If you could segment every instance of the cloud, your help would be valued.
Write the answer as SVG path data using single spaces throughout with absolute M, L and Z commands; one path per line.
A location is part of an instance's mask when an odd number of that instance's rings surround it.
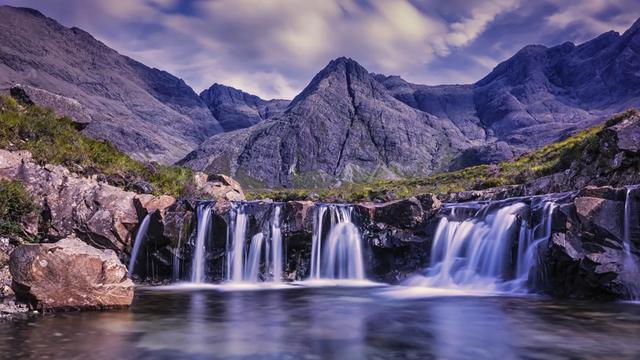
M 87 0 L 7 0 L 11 4 L 34 7 L 70 26 L 78 26 L 88 31 L 111 47 L 148 65 L 168 71 L 182 78 L 198 92 L 215 82 L 225 83 L 266 98 L 293 98 L 317 72 L 332 59 L 341 56 L 351 56 L 373 72 L 401 75 L 414 82 L 465 82 L 477 80 L 501 59 L 530 42 L 543 43 L 568 40 L 583 40 L 610 29 L 622 30 L 632 22 L 633 10 L 640 7 L 631 0 L 546 0 L 525 2 L 521 0 L 384 0 L 268 0 L 139 0 L 117 1 Z
M 622 32 L 627 29 L 632 22 L 637 19 L 638 13 L 638 4 L 637 0 L 594 0 L 579 2 L 568 3 L 561 0 L 548 0 L 557 7 L 557 11 L 549 15 L 546 19 L 547 24 L 556 28 L 563 29 L 573 27 L 581 29 L 580 36 L 575 41 L 580 42 L 585 41 L 604 32 L 612 30 Z

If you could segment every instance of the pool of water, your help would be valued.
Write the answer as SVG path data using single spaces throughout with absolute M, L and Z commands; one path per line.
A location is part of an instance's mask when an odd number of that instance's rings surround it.
M 397 288 L 293 287 L 289 289 L 222 291 L 218 289 L 138 289 L 132 309 L 109 312 L 57 313 L 19 321 L 0 321 L 0 358 L 123 359 L 214 359 L 221 358 L 244 359 L 459 359 L 640 359 L 640 305 L 628 303 L 593 303 L 563 302 L 535 297 L 447 296 L 439 292 L 408 297 L 399 296 Z

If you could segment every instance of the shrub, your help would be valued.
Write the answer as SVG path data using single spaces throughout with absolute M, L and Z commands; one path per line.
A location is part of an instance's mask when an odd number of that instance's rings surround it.
M 19 181 L 0 180 L 0 236 L 12 237 L 13 236 L 19 236 L 23 237 L 25 234 L 22 222 L 23 218 L 37 209 L 37 207 L 26 190 Z

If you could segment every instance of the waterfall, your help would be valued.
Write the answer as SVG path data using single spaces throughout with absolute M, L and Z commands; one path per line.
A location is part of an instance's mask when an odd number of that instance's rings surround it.
M 311 279 L 348 279 L 361 280 L 365 279 L 362 249 L 362 240 L 358 229 L 352 221 L 352 213 L 353 207 L 338 205 L 316 205 L 314 223 L 314 232 L 312 242 L 311 271 Z M 324 230 L 325 214 L 328 210 L 330 227 L 327 234 Z
M 231 220 L 228 230 L 227 249 L 226 253 L 227 263 L 227 280 L 238 283 L 243 282 L 246 234 L 247 226 L 247 213 L 246 215 L 244 204 L 235 205 L 231 212 Z
M 533 197 L 535 198 L 488 203 L 444 204 L 449 213 L 441 218 L 435 233 L 431 251 L 431 266 L 426 271 L 425 276 L 417 276 L 408 280 L 408 284 L 428 287 L 484 290 L 491 291 L 526 291 L 532 269 L 538 264 L 539 248 L 547 244 L 552 232 L 552 217 L 556 205 L 553 198 Z
M 205 279 L 206 258 L 206 251 L 205 246 L 211 226 L 211 213 L 212 209 L 210 204 L 198 205 L 197 212 L 197 228 L 194 252 L 193 251 L 192 265 L 191 282 L 196 283 L 203 283 Z
M 142 244 L 147 235 L 147 232 L 151 217 L 148 213 L 144 218 L 140 225 L 136 235 L 128 266 L 129 275 L 133 275 L 135 268 L 135 264 Z
M 180 233 L 176 248 L 173 249 L 172 270 L 172 279 L 174 282 L 180 280 L 180 275 L 181 261 L 180 257 L 181 253 L 181 239 L 182 229 L 180 229 Z
M 273 281 L 278 283 L 282 281 L 283 265 L 283 246 L 282 242 L 281 219 L 281 206 L 277 204 L 273 210 L 270 229 L 271 231 L 271 248 L 272 254 L 271 254 L 273 270 L 272 271 L 272 275 Z
M 322 233 L 324 215 L 328 207 L 324 206 L 315 206 L 315 214 L 313 226 L 312 246 L 311 267 L 311 272 L 310 274 L 312 279 L 319 279 L 320 277 L 321 249 L 322 251 L 321 244 L 322 244 L 323 232 Z
M 638 282 L 637 277 L 640 272 L 640 266 L 635 256 L 632 251 L 632 215 L 633 217 L 632 208 L 632 193 L 637 187 L 627 187 L 624 207 L 623 230 L 623 247 L 624 251 L 623 268 L 623 279 L 627 289 L 628 295 L 631 300 L 636 300 L 640 299 L 640 285 Z
M 262 233 L 258 233 L 252 237 L 247 260 L 247 265 L 245 270 L 244 280 L 250 282 L 258 282 L 258 277 L 262 250 L 263 250 L 264 235 Z

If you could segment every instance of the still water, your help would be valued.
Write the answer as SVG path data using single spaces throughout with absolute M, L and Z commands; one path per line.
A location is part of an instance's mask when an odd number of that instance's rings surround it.
M 0 321 L 0 359 L 48 358 L 65 359 L 305 359 L 624 359 L 640 359 L 640 305 L 628 303 L 589 303 L 563 302 L 533 297 L 442 296 L 398 298 L 395 288 L 299 288 L 279 290 L 245 291 L 195 290 L 138 290 L 132 309 L 110 312 L 58 313 L 20 321 Z

